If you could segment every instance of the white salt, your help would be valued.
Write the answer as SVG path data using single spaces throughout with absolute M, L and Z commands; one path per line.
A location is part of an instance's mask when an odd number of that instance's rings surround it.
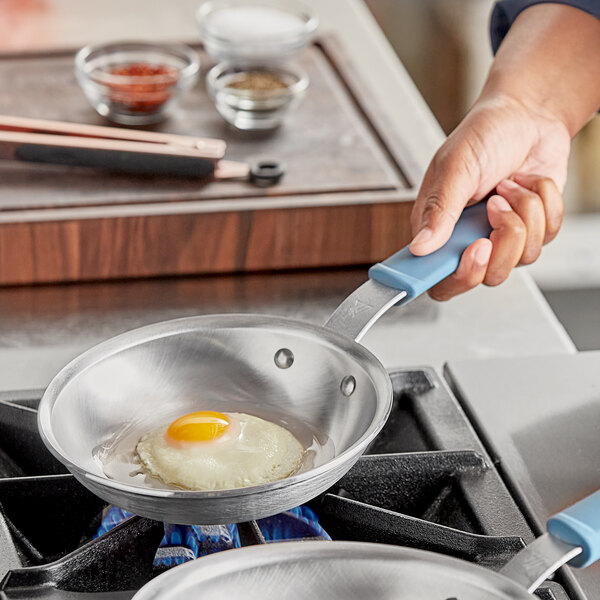
M 208 15 L 206 21 L 206 29 L 214 36 L 236 43 L 245 42 L 267 41 L 271 39 L 292 38 L 300 35 L 303 30 L 304 22 L 299 16 L 274 7 L 260 6 L 243 6 L 222 8 Z

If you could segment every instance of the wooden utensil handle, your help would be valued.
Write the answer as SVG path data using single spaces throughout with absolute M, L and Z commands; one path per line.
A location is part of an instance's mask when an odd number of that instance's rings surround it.
M 202 154 L 207 158 L 218 159 L 224 156 L 226 145 L 223 140 L 148 131 L 74 123 L 0 115 L 0 131 L 25 132 L 43 134 L 53 134 L 76 137 L 95 138 L 110 140 L 119 140 L 166 145 L 193 149 Z

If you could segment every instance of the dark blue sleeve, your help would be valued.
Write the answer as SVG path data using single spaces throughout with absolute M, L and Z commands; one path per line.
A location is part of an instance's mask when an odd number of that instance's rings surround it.
M 568 5 L 582 10 L 600 19 L 600 0 L 499 0 L 494 7 L 491 15 L 490 30 L 492 47 L 495 54 L 510 27 L 519 14 L 525 9 L 534 5 L 548 2 Z

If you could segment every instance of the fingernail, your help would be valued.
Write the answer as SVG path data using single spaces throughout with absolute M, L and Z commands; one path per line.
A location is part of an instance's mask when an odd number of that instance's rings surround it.
M 477 248 L 474 255 L 474 259 L 477 265 L 481 266 L 485 266 L 489 261 L 491 254 L 492 248 L 492 244 L 480 244 Z
M 433 232 L 429 227 L 425 227 L 419 231 L 414 238 L 411 243 L 411 245 L 416 245 L 428 242 L 432 238 Z
M 501 196 L 495 195 L 489 200 L 494 204 L 492 204 L 495 209 L 502 212 L 509 212 L 513 210 L 507 200 Z
M 502 187 L 508 190 L 516 190 L 520 188 L 520 186 L 514 181 L 510 179 L 504 179 L 499 183 L 497 187 Z

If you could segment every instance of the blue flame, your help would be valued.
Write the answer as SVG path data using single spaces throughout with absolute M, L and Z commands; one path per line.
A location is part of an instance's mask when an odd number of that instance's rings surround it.
M 241 547 L 237 525 L 192 526 L 164 524 L 165 534 L 159 546 L 154 562 L 154 566 L 171 567 L 205 555 L 224 550 Z M 318 523 L 318 517 L 308 506 L 300 506 L 280 514 L 256 521 L 266 541 L 271 542 L 296 539 L 315 538 L 332 540 Z M 100 537 L 133 515 L 127 511 L 111 505 L 106 510 L 94 538 Z

